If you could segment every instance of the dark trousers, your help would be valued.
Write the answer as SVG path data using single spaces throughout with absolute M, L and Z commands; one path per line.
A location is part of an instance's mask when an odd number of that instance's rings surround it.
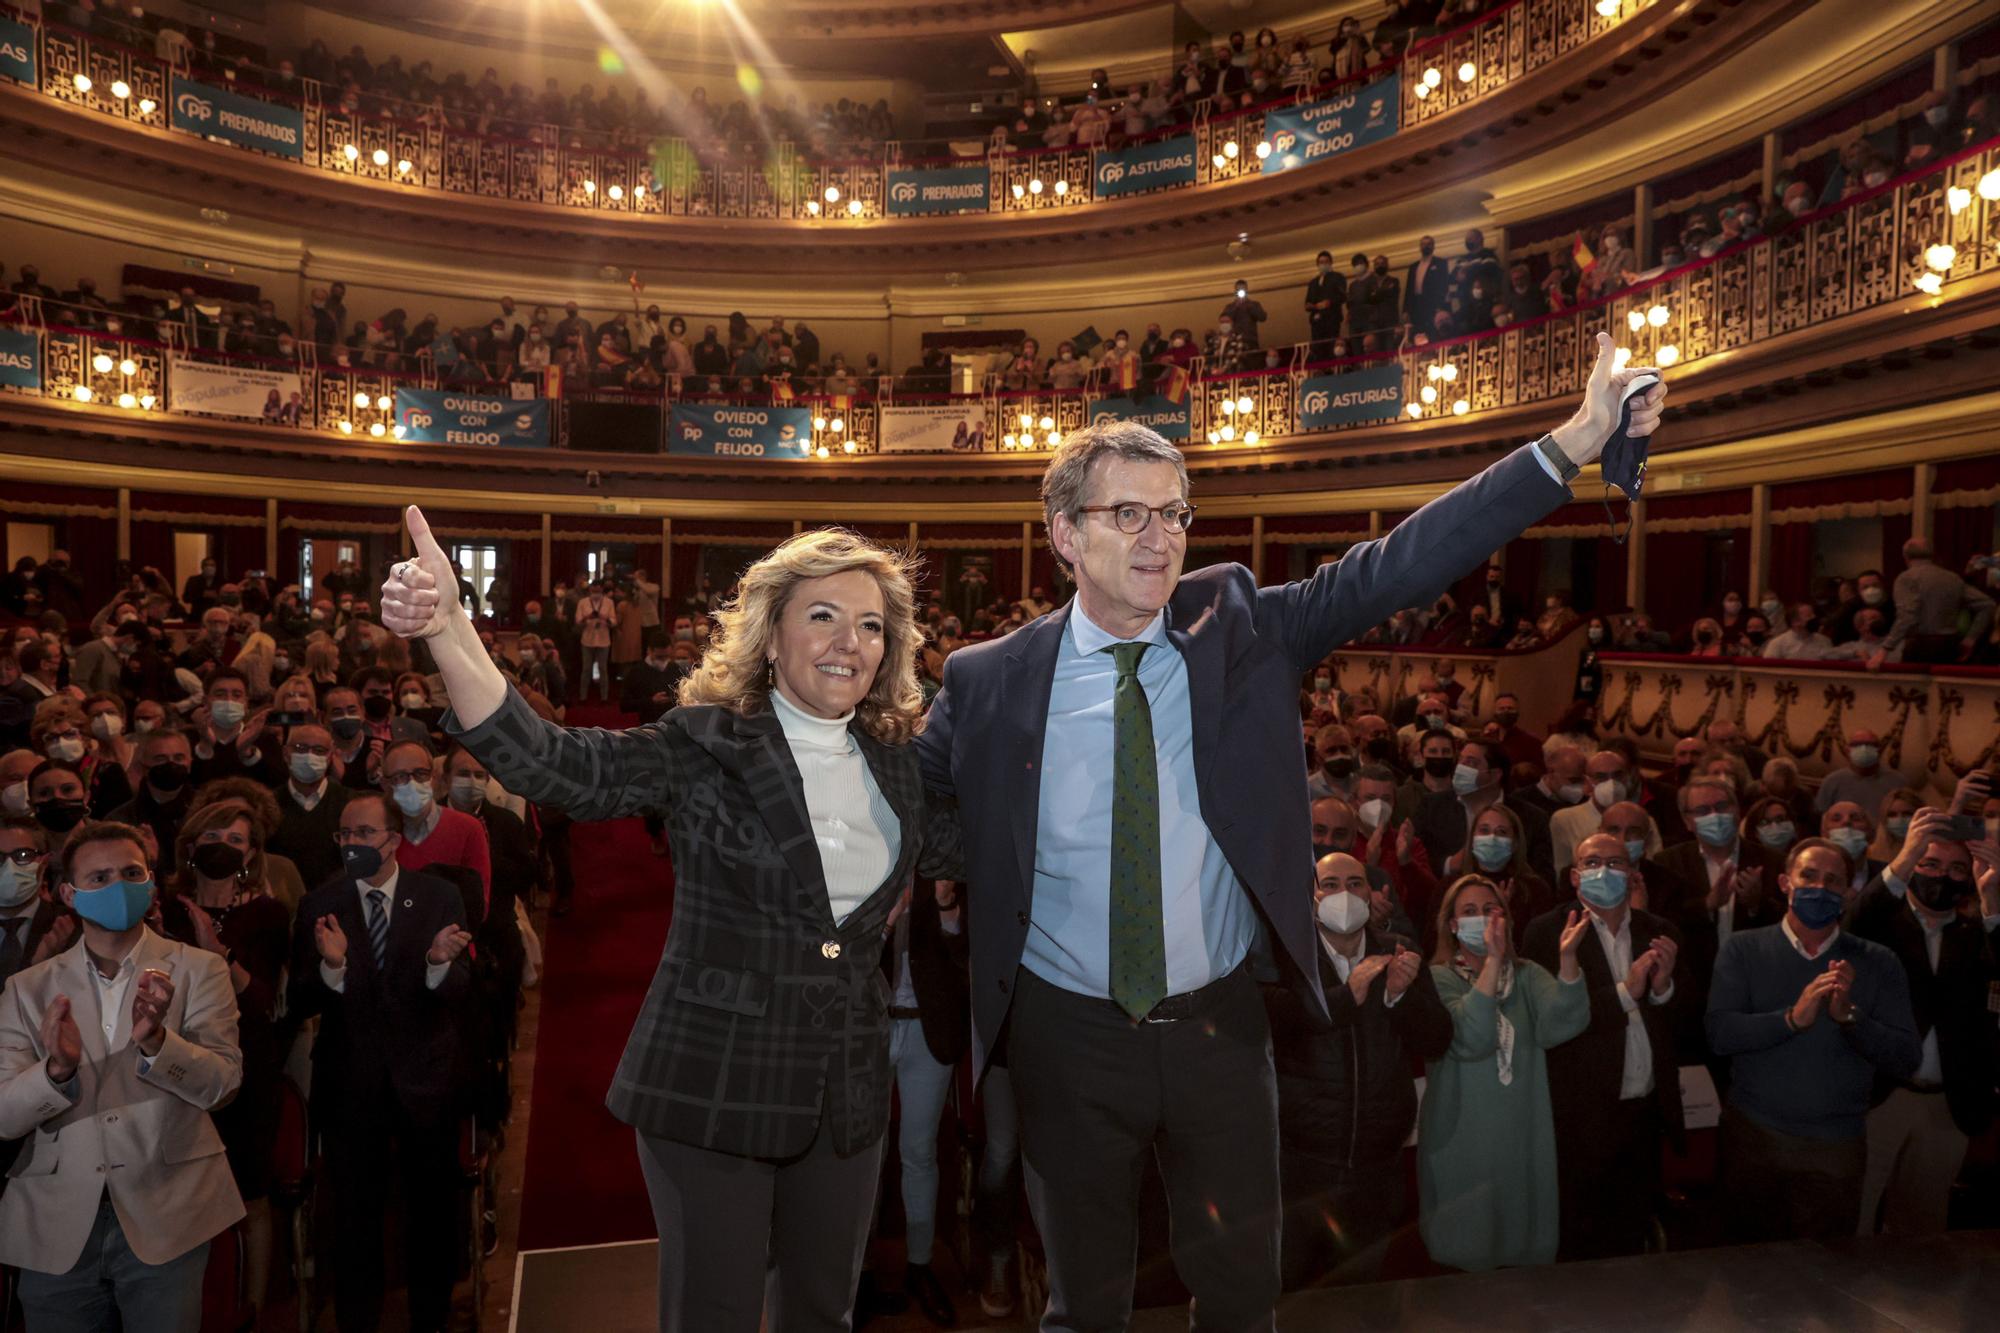
M 1559 1224 L 1559 1260 L 1597 1259 L 1642 1253 L 1651 1230 L 1661 1187 L 1663 1125 L 1657 1097 L 1650 1095 L 1611 1103 L 1591 1102 L 1586 1123 L 1567 1123 L 1569 1117 L 1557 1116 Z
M 1146 1153 L 1156 1155 L 1170 1202 L 1174 1266 L 1193 1297 L 1191 1327 L 1201 1333 L 1271 1330 L 1279 1286 L 1276 1091 L 1267 1018 L 1247 966 L 1209 989 L 1189 1018 L 1167 1023 L 1135 1023 L 1110 1001 L 1067 992 L 1021 969 L 1009 1029 L 1009 1063 L 1019 1112 L 1024 1169 L 1030 1205 L 1047 1253 L 1051 1293 L 1042 1333 L 1117 1333 L 1128 1326 L 1133 1299 L 1140 1185 Z
M 767 1307 L 769 1333 L 844 1333 L 848 1329 L 875 1204 L 886 1135 L 853 1157 L 837 1157 L 825 1126 L 805 1155 L 784 1161 L 739 1157 L 638 1132 L 639 1155 L 659 1233 L 658 1319 L 661 1333 L 757 1333 Z
M 1400 1152 L 1381 1162 L 1353 1168 L 1284 1150 L 1280 1158 L 1284 1217 L 1281 1248 L 1283 1289 L 1292 1291 L 1319 1285 L 1369 1282 L 1378 1279 L 1390 1238 L 1406 1208 L 1407 1186 Z
M 454 1120 L 435 1126 L 412 1122 L 401 1110 L 389 1109 L 372 1124 L 331 1126 L 323 1131 L 336 1234 L 333 1239 L 335 1312 L 339 1333 L 372 1333 L 380 1325 L 385 1286 L 384 1224 L 393 1184 L 400 1182 L 403 1202 L 404 1267 L 412 1333 L 440 1333 L 447 1326 L 462 1233 L 459 1203 L 463 1182 L 459 1159 L 459 1127 Z
M 1823 1140 L 1790 1135 L 1759 1124 L 1734 1107 L 1726 1107 L 1719 1128 L 1719 1167 L 1729 1221 L 1729 1240 L 1738 1243 L 1793 1239 L 1832 1239 L 1852 1236 L 1854 1228 L 1848 1219 L 1858 1216 L 1863 1189 L 1866 1151 L 1866 1134 L 1843 1140 Z

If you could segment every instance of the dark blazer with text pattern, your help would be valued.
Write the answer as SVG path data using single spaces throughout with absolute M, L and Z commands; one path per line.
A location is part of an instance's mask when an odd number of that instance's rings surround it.
M 767 708 L 746 716 L 713 706 L 679 707 L 654 723 L 630 730 L 566 729 L 537 717 L 511 688 L 500 708 L 479 726 L 462 731 L 454 714 L 444 723 L 508 790 L 586 821 L 659 811 L 666 817 L 675 879 L 674 907 L 667 945 L 607 1095 L 607 1107 L 621 1120 L 650 1135 L 742 1156 L 785 1159 L 805 1152 L 825 1121 L 838 1155 L 849 1156 L 873 1144 L 887 1128 L 890 1099 L 888 989 L 879 969 L 884 925 L 913 875 L 961 879 L 957 810 L 926 795 L 912 745 L 884 745 L 854 724 L 850 729 L 883 795 L 901 821 L 899 859 L 871 897 L 836 926 L 798 770 L 777 719 Z

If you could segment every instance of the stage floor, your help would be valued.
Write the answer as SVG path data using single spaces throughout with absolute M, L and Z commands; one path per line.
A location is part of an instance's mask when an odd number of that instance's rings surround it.
M 1842 1333 L 1956 1333 L 2000 1327 L 2000 1230 L 1914 1240 L 1882 1238 L 1826 1244 L 1801 1242 L 1685 1251 L 1637 1258 L 1385 1283 L 1304 1293 L 1286 1299 L 1277 1319 L 1280 1330 L 1393 1330 L 1562 1333 L 1567 1330 L 1670 1330 L 1705 1333 L 1838 1330 Z M 653 1333 L 655 1242 L 647 1242 L 521 1253 L 517 1263 L 513 1329 L 520 1333 L 565 1333 L 583 1327 L 598 1333 Z M 1132 1333 L 1169 1333 L 1187 1328 L 1185 1310 L 1143 1310 L 1133 1319 Z M 975 1302 L 960 1301 L 962 1331 L 981 1329 Z M 1033 1320 L 1024 1318 L 1005 1327 L 1033 1328 Z

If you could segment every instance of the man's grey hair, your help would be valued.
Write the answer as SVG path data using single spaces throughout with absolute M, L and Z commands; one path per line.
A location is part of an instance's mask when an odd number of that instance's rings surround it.
M 1183 501 L 1189 498 L 1190 484 L 1185 462 L 1180 450 L 1150 428 L 1131 422 L 1112 421 L 1084 427 L 1065 437 L 1045 471 L 1041 489 L 1045 515 L 1045 533 L 1053 546 L 1053 519 L 1059 512 L 1078 525 L 1093 468 L 1100 459 L 1114 457 L 1139 462 L 1169 463 L 1175 467 Z

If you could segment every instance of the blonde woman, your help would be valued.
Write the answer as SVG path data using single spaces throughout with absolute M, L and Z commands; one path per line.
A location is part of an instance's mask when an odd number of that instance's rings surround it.
M 307 638 L 304 654 L 304 671 L 315 687 L 321 691 L 341 682 L 339 648 L 330 636 L 323 631 L 314 630 Z
M 637 730 L 564 729 L 536 716 L 494 665 L 452 595 L 457 575 L 414 505 L 405 512 L 417 557 L 397 564 L 382 589 L 383 624 L 398 635 L 427 638 L 454 705 L 443 725 L 510 790 L 586 821 L 657 812 L 665 815 L 675 874 L 675 909 L 665 954 L 609 1092 L 609 1109 L 634 1128 L 659 1231 L 659 1327 L 757 1333 L 763 1313 L 769 1255 L 773 1333 L 847 1328 L 876 1192 L 889 1106 L 891 1025 L 878 975 L 884 931 L 913 874 L 956 881 L 961 874 L 956 812 L 929 806 L 911 740 L 922 722 L 913 590 L 905 559 L 841 529 L 796 535 L 750 568 L 674 711 Z M 955 885 L 938 889 L 945 929 L 958 929 Z
M 229 665 L 245 676 L 248 696 L 254 701 L 269 699 L 272 689 L 273 664 L 278 650 L 275 640 L 261 628 L 261 619 L 255 613 L 245 612 L 239 617 L 243 625 L 241 647 Z
M 1485 875 L 1462 875 L 1440 900 L 1431 972 L 1455 1031 L 1446 1056 L 1430 1063 L 1418 1138 L 1421 1231 L 1433 1260 L 1463 1270 L 1553 1262 L 1558 1244 L 1558 1205 L 1553 1113 L 1547 1082 L 1545 1049 L 1576 1037 L 1589 1023 L 1589 999 L 1576 953 L 1589 919 L 1572 909 L 1560 937 L 1558 977 L 1515 953 L 1513 930 L 1502 897 Z

